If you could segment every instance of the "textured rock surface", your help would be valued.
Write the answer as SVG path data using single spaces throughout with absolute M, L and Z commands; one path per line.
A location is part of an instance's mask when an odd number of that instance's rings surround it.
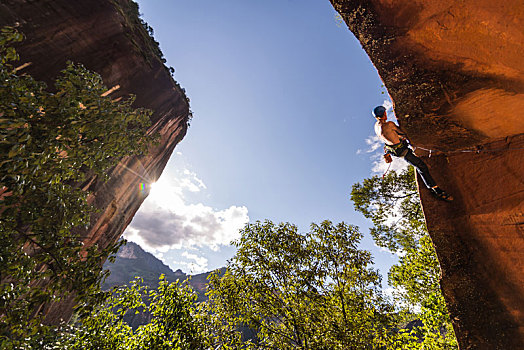
M 333 5 L 359 40 L 380 74 L 394 102 L 395 114 L 415 145 L 434 151 L 429 159 L 429 152 L 420 149 L 437 181 L 457 198 L 450 204 L 437 201 L 424 189 L 420 189 L 426 221 L 442 267 L 442 288 L 448 304 L 461 349 L 519 349 L 524 345 L 524 201 L 524 119 L 519 115 L 524 109 L 524 64 L 520 56 L 524 49 L 524 3 L 520 0 L 504 0 L 496 2 L 489 0 L 330 0 Z
M 42 0 L 38 1 L 18 0 L 3 0 L 0 4 L 0 25 L 19 23 L 19 28 L 28 38 L 17 48 L 22 63 L 29 62 L 33 63 L 25 70 L 36 78 L 49 83 L 65 66 L 67 60 L 84 64 L 87 68 L 100 74 L 108 87 L 120 85 L 120 89 L 113 93 L 112 97 L 136 95 L 135 106 L 154 110 L 150 132 L 158 132 L 161 136 L 160 144 L 150 149 L 147 155 L 124 160 L 110 173 L 110 180 L 106 183 L 93 179 L 85 184 L 85 188 L 94 192 L 90 199 L 101 212 L 93 216 L 85 244 L 90 245 L 96 243 L 103 247 L 117 240 L 148 193 L 139 190 L 140 183 L 153 182 L 159 177 L 175 146 L 186 135 L 189 107 L 184 93 L 176 84 L 158 56 L 146 31 L 139 25 L 127 0 L 110 1 L 76 0 Z M 61 318 L 68 319 L 71 312 L 71 300 L 50 309 L 47 321 L 54 323 Z

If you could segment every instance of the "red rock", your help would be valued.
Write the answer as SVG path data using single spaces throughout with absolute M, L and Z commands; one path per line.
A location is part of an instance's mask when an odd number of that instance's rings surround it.
M 0 3 L 0 25 L 20 23 L 19 30 L 25 34 L 26 40 L 17 47 L 22 63 L 33 62 L 23 70 L 38 79 L 50 83 L 65 66 L 68 60 L 85 65 L 89 69 L 100 74 L 108 87 L 120 85 L 119 89 L 110 95 L 115 98 L 132 94 L 136 96 L 135 106 L 153 109 L 151 132 L 157 132 L 161 135 L 160 144 L 150 149 L 146 156 L 127 158 L 111 171 L 109 180 L 105 183 L 92 178 L 84 187 L 94 193 L 89 200 L 102 211 L 93 216 L 85 244 L 105 247 L 119 238 L 147 195 L 138 189 L 141 182 L 153 182 L 158 179 L 176 145 L 184 136 L 187 130 L 189 107 L 185 94 L 175 82 L 158 56 L 154 53 L 146 30 L 135 22 L 139 18 L 125 15 L 129 8 L 128 0 L 109 1 L 75 0 L 47 0 L 41 1 L 7 0 Z M 62 318 L 66 320 L 70 317 L 73 303 L 70 299 L 49 309 L 46 322 L 57 323 Z
M 416 146 L 445 152 L 428 158 L 429 152 L 422 152 L 438 183 L 456 198 L 453 203 L 438 202 L 425 188 L 420 190 L 427 225 L 442 267 L 442 287 L 461 349 L 521 349 L 524 344 L 524 120 L 520 115 L 524 109 L 524 64 L 520 54 L 524 51 L 524 3 L 519 0 L 408 0 L 330 0 L 333 5 L 359 40 L 378 71 L 393 100 L 396 117 Z M 468 151 L 476 148 L 482 149 L 479 153 Z

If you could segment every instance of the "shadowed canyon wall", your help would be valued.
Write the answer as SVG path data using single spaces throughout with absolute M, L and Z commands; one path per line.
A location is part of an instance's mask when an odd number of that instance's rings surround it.
M 358 39 L 376 67 L 392 98 L 397 119 L 429 166 L 438 183 L 456 197 L 452 203 L 439 202 L 424 188 L 419 188 L 427 224 L 441 265 L 442 275 L 441 284 L 461 349 L 524 349 L 524 118 L 520 115 L 524 109 L 524 64 L 521 56 L 524 51 L 524 3 L 520 0 L 331 0 L 332 4 Z
M 187 130 L 189 107 L 184 91 L 176 84 L 156 51 L 154 43 L 140 23 L 128 0 L 103 1 L 83 0 L 42 0 L 38 1 L 18 0 L 3 0 L 0 5 L 0 25 L 12 25 L 18 22 L 20 31 L 25 34 L 26 40 L 16 47 L 21 59 L 19 64 L 32 62 L 24 71 L 52 86 L 52 81 L 65 66 L 68 59 L 100 74 L 108 87 L 119 85 L 119 89 L 111 94 L 112 98 L 126 97 L 132 94 L 136 96 L 134 107 L 143 107 L 153 110 L 151 132 L 160 134 L 160 143 L 150 149 L 147 155 L 124 159 L 111 173 L 108 181 L 104 182 L 94 178 L 83 185 L 85 189 L 93 192 L 89 200 L 102 211 L 94 215 L 85 242 L 87 246 L 94 244 L 105 247 L 119 238 L 148 193 L 148 187 L 143 191 L 139 191 L 140 183 L 152 183 L 159 177 L 176 145 L 184 136 Z M 56 324 L 62 318 L 67 320 L 71 315 L 72 299 L 50 307 L 46 321 Z

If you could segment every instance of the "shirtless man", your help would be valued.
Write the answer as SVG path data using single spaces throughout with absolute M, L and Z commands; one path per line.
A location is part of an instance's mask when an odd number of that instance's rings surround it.
M 427 165 L 419 158 L 415 155 L 409 145 L 406 134 L 392 121 L 387 121 L 386 109 L 382 106 L 378 106 L 373 110 L 373 114 L 377 121 L 374 126 L 375 132 L 380 139 L 385 142 L 386 162 L 388 158 L 387 155 L 392 155 L 403 158 L 417 170 L 427 188 L 431 190 L 438 198 L 448 201 L 452 201 L 453 197 L 439 188 L 429 172 Z

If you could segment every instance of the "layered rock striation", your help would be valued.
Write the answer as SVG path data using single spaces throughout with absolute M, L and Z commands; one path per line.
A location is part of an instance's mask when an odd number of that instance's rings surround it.
M 442 287 L 461 349 L 518 349 L 524 345 L 524 211 L 524 119 L 519 115 L 524 108 L 524 64 L 520 56 L 524 49 L 524 2 L 517 0 L 465 0 L 461 1 L 443 0 L 331 0 L 332 4 L 361 43 L 385 84 L 393 101 L 397 119 L 429 166 L 439 184 L 454 195 L 455 201 L 451 203 L 438 202 L 424 187 L 420 190 L 426 221 L 442 268 Z
M 106 183 L 95 177 L 83 184 L 83 188 L 92 192 L 89 201 L 101 210 L 92 216 L 91 225 L 86 235 L 85 245 L 97 244 L 102 248 L 117 241 L 148 193 L 147 185 L 158 179 L 176 145 L 186 134 L 189 117 L 189 103 L 184 92 L 173 79 L 164 64 L 158 46 L 150 37 L 137 16 L 137 9 L 133 2 L 126 0 L 105 0 L 101 1 L 85 0 L 41 0 L 37 1 L 19 0 L 5 0 L 0 3 L 0 25 L 17 25 L 26 38 L 17 48 L 22 63 L 32 63 L 23 71 L 50 84 L 66 64 L 68 60 L 79 63 L 100 74 L 108 87 L 121 86 L 111 96 L 115 98 L 136 95 L 134 106 L 153 110 L 152 125 L 148 132 L 160 134 L 160 142 L 150 148 L 147 155 L 123 159 L 110 173 Z M 53 324 L 70 317 L 72 309 L 72 299 L 52 307 L 48 312 L 47 321 Z

